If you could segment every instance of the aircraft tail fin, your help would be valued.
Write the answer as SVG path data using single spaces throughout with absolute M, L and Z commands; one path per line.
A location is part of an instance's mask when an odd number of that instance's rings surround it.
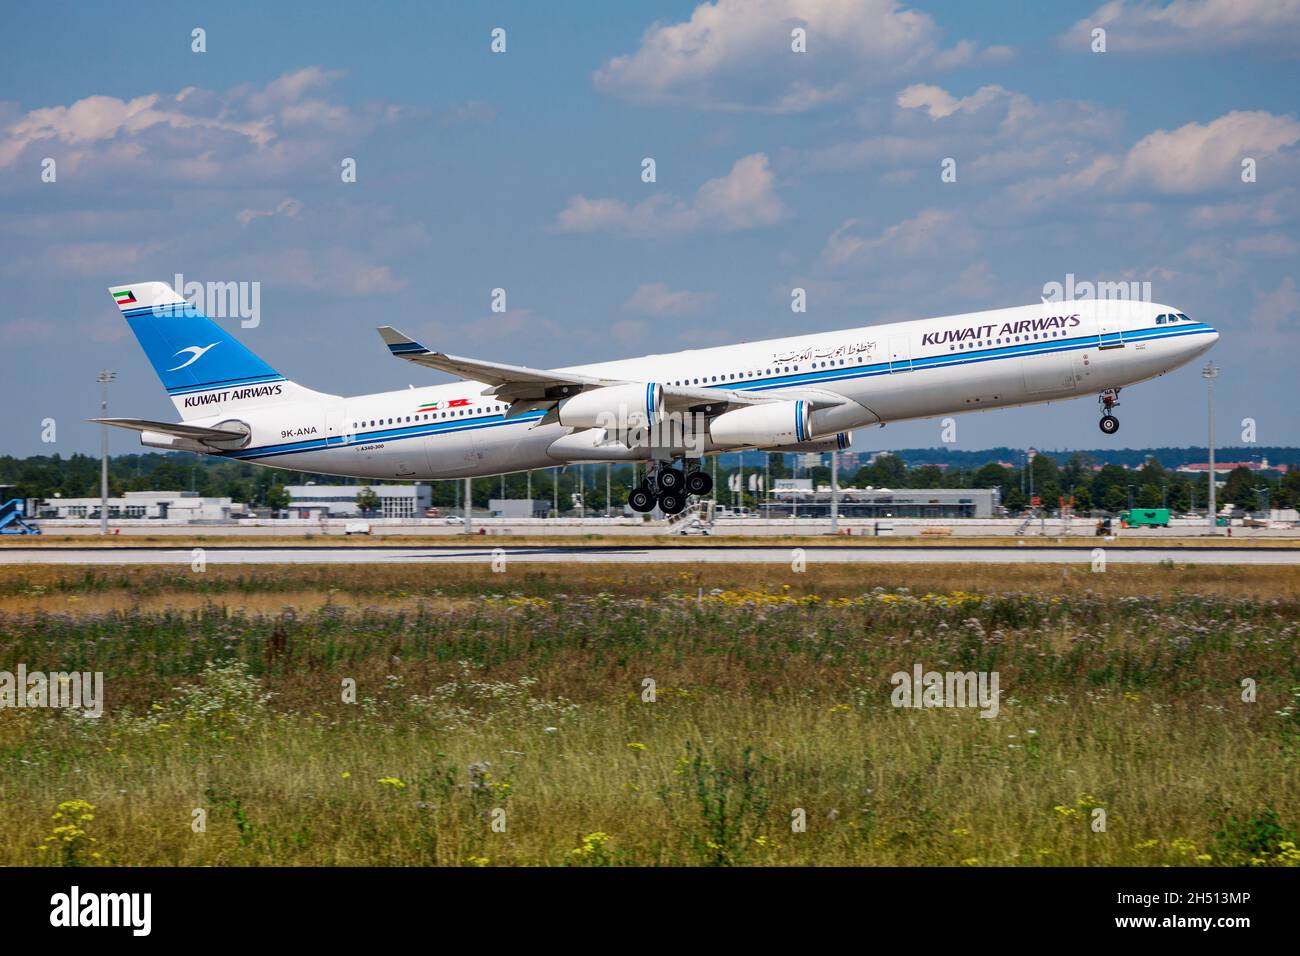
M 289 400 L 301 400 L 319 394 L 292 383 L 218 324 L 209 319 L 165 282 L 152 281 L 115 286 L 109 290 L 183 419 L 204 418 L 236 409 Z

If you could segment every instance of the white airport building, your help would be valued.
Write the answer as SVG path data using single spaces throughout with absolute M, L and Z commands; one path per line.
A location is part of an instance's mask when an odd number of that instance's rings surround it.
M 285 486 L 290 498 L 288 516 L 292 518 L 311 519 L 361 516 L 361 510 L 357 503 L 358 496 L 366 487 L 375 493 L 379 501 L 378 510 L 371 516 L 378 518 L 423 518 L 426 509 L 432 505 L 432 488 L 426 484 L 329 485 L 308 484 Z
M 203 497 L 192 491 L 129 491 L 118 497 L 107 498 L 109 519 L 141 518 L 180 521 L 224 521 L 247 514 L 247 506 L 226 497 Z M 35 515 L 43 519 L 100 519 L 101 499 L 97 497 L 41 499 Z

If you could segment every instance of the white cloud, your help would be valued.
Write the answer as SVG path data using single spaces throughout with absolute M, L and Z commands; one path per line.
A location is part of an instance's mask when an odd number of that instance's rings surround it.
M 927 84 L 916 84 L 903 89 L 897 96 L 897 106 L 906 109 L 923 109 L 933 119 L 941 119 L 957 112 L 974 112 L 1001 99 L 1013 96 L 1000 86 L 993 85 L 982 87 L 970 96 L 958 98 L 938 86 Z
M 635 102 L 676 104 L 708 109 L 796 112 L 845 97 L 856 90 L 891 82 L 896 76 L 919 68 L 948 69 L 981 58 L 1000 60 L 1008 56 L 1005 46 L 981 54 L 969 40 L 941 50 L 939 29 L 929 15 L 904 8 L 898 0 L 717 0 L 697 6 L 687 21 L 668 24 L 656 23 L 646 29 L 637 52 L 608 60 L 594 74 L 595 85 L 601 91 Z M 807 32 L 807 53 L 791 51 L 791 31 L 798 26 Z
M 160 94 L 151 94 L 126 101 L 108 96 L 96 95 L 84 98 L 70 105 L 34 109 L 8 128 L 0 142 L 0 167 L 11 166 L 29 145 L 41 143 L 51 146 L 85 146 L 99 141 L 135 137 L 155 127 L 166 127 L 170 129 L 227 133 L 257 146 L 265 146 L 272 137 L 265 121 L 231 122 L 226 120 L 187 114 L 181 108 L 184 99 L 179 94 L 169 99 Z
M 835 230 L 828 239 L 821 254 L 821 262 L 830 269 L 861 268 L 885 264 L 902 259 L 939 258 L 969 252 L 977 247 L 977 235 L 962 218 L 952 211 L 931 208 L 923 210 L 914 217 L 889 226 L 874 236 L 865 236 L 858 232 L 861 222 L 855 219 L 848 220 Z
M 661 282 L 640 285 L 623 305 L 625 310 L 656 317 L 671 317 L 698 316 L 710 310 L 716 302 L 717 294 L 713 292 L 695 292 L 683 290 L 674 291 Z
M 900 90 L 883 116 L 878 108 L 860 110 L 861 122 L 889 129 L 856 142 L 837 144 L 812 151 L 807 156 L 807 167 L 814 171 L 841 171 L 859 168 L 903 166 L 914 174 L 919 167 L 928 175 L 938 176 L 938 162 L 945 157 L 957 157 L 959 182 L 972 178 L 984 181 L 1004 179 L 1046 169 L 1060 170 L 1075 167 L 1117 135 L 1121 122 L 1117 115 L 1092 103 L 1075 101 L 1039 101 L 996 85 L 986 85 L 963 97 L 934 84 L 915 84 Z
M 291 218 L 297 217 L 302 208 L 302 203 L 291 196 L 281 201 L 274 209 L 242 209 L 236 217 L 242 226 L 247 226 L 251 222 L 259 218 L 271 218 L 279 215 Z
M 1240 187 L 1241 159 L 1253 156 L 1257 161 L 1284 158 L 1293 166 L 1294 153 L 1287 152 L 1300 141 L 1300 122 L 1289 116 L 1280 116 L 1261 111 L 1242 112 L 1234 111 L 1205 124 L 1189 123 L 1173 131 L 1158 130 L 1142 138 L 1125 153 L 1098 156 L 1083 169 L 1025 181 L 1008 190 L 1008 197 L 1023 207 L 1053 204 L 1072 199 L 1082 192 L 1093 191 L 1099 196 L 1125 195 L 1134 192 L 1152 192 L 1173 195 Z
M 1133 146 L 1120 167 L 1119 175 L 1127 183 L 1148 185 L 1162 192 L 1190 192 L 1240 182 L 1240 162 L 1245 157 L 1268 158 L 1300 142 L 1300 122 L 1289 116 L 1279 116 L 1261 111 L 1233 111 L 1207 124 L 1189 123 L 1173 131 L 1159 130 L 1149 134 Z
M 775 191 L 773 177 L 766 154 L 757 153 L 739 159 L 725 176 L 704 183 L 690 202 L 660 192 L 632 206 L 619 199 L 574 197 L 558 215 L 555 230 L 568 233 L 609 232 L 634 236 L 664 236 L 704 230 L 737 231 L 773 225 L 785 217 L 787 211 Z
M 1215 51 L 1233 48 L 1268 48 L 1294 55 L 1300 47 L 1300 0 L 1175 0 L 1167 4 L 1130 0 L 1111 0 L 1074 25 L 1059 38 L 1060 46 L 1081 52 L 1090 51 L 1092 30 L 1099 27 L 1106 30 L 1107 50 L 1143 53 L 1182 51 Z
M 66 105 L 41 107 L 15 117 L 0 128 L 0 169 L 49 156 L 56 160 L 60 173 L 76 173 L 71 182 L 140 180 L 197 182 L 240 181 L 291 174 L 337 150 L 332 145 L 345 137 L 350 143 L 379 125 L 399 120 L 406 112 L 392 105 L 376 104 L 356 108 L 312 94 L 334 82 L 341 74 L 312 66 L 284 74 L 263 87 L 239 86 L 221 95 L 191 86 L 172 94 L 156 92 L 126 100 L 96 94 Z

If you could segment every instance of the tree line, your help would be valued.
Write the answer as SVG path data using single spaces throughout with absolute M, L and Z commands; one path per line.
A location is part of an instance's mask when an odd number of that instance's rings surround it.
M 1189 474 L 1168 469 L 1150 455 L 1140 468 L 1127 469 L 1115 463 L 1097 466 L 1088 453 L 1075 452 L 1059 461 L 1056 454 L 1038 454 L 1030 464 L 1010 465 L 988 460 L 978 466 L 941 468 L 934 464 L 910 465 L 899 454 L 884 454 L 852 473 L 839 469 L 841 487 L 907 489 L 944 488 L 996 488 L 1006 509 L 1015 513 L 1029 507 L 1031 494 L 1039 497 L 1044 508 L 1055 511 L 1061 498 L 1072 498 L 1075 512 L 1104 511 L 1114 513 L 1130 507 L 1167 507 L 1178 513 L 1205 508 L 1208 486 L 1205 474 Z M 159 452 L 122 455 L 109 459 L 109 492 L 181 490 L 279 510 L 289 504 L 285 485 L 309 483 L 379 485 L 384 483 L 269 468 L 242 461 L 180 453 Z M 606 465 L 597 464 L 474 479 L 472 487 L 473 506 L 484 510 L 491 498 L 558 500 L 560 513 L 577 513 L 576 494 L 587 514 L 605 512 Z M 21 457 L 0 456 L 0 484 L 15 486 L 12 495 L 25 498 L 97 497 L 100 485 L 100 460 L 89 455 Z M 1249 511 L 1300 507 L 1300 467 L 1281 475 L 1238 468 L 1229 473 L 1218 491 L 1218 503 L 1231 503 Z M 620 512 L 630 489 L 644 472 L 627 464 L 609 467 L 609 508 Z M 716 463 L 718 502 L 756 507 L 764 496 L 759 492 L 732 493 L 728 479 L 740 469 Z M 449 510 L 461 506 L 463 480 L 430 481 L 434 505 Z M 792 474 L 789 455 L 769 454 L 765 471 L 774 480 Z M 799 471 L 817 486 L 830 485 L 830 467 L 823 465 Z M 746 479 L 765 469 L 752 462 L 744 467 Z M 712 472 L 716 465 L 711 459 L 704 465 Z

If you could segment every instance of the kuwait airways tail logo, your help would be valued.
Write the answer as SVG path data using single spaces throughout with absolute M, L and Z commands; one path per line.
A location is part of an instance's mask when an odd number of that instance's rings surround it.
M 193 346 L 182 349 L 175 353 L 174 358 L 184 354 L 189 354 L 191 357 L 181 364 L 166 371 L 176 371 L 185 368 L 194 363 L 219 342 L 215 342 L 203 347 Z

